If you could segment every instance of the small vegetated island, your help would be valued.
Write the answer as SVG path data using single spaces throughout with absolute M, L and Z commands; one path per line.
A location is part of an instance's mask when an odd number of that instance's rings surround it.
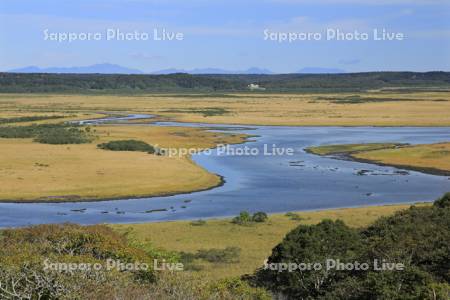
M 444 143 L 440 143 L 421 145 L 411 145 L 390 143 L 355 144 L 333 145 L 327 145 L 307 148 L 306 151 L 318 155 L 327 155 L 338 158 L 345 159 L 350 159 L 358 161 L 386 165 L 444 176 L 450 176 L 450 141 Z

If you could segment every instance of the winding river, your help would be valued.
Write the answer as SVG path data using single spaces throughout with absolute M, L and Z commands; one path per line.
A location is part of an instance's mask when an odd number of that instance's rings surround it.
M 84 224 L 109 223 L 130 223 L 234 216 L 244 209 L 251 212 L 264 211 L 268 213 L 401 203 L 408 203 L 420 201 L 431 201 L 450 190 L 450 181 L 448 177 L 432 175 L 389 167 L 317 156 L 307 153 L 303 149 L 309 146 L 331 144 L 386 142 L 395 142 L 417 144 L 450 141 L 450 127 L 293 127 L 281 126 L 243 126 L 163 122 L 148 126 L 184 126 L 209 127 L 213 130 L 229 130 L 258 136 L 243 144 L 229 146 L 228 153 L 218 153 L 218 149 L 194 155 L 193 160 L 211 172 L 222 175 L 226 181 L 224 185 L 210 190 L 172 196 L 95 202 L 63 203 L 33 203 L 29 204 L 9 203 L 0 203 L 0 227 L 14 227 L 34 224 L 72 222 Z M 283 154 L 271 155 L 273 145 L 279 149 L 293 149 L 293 155 Z M 245 155 L 244 149 L 258 149 L 258 155 Z M 130 115 L 127 119 L 143 118 L 143 115 Z M 91 120 L 84 123 L 98 123 L 106 120 Z M 112 121 L 110 117 L 105 121 Z

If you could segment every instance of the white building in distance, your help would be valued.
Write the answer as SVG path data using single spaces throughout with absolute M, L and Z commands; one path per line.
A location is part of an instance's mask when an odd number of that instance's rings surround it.
M 261 87 L 257 84 L 252 84 L 254 83 L 248 85 L 249 90 L 253 91 L 258 90 L 263 91 L 261 90 L 266 90 L 266 88 L 262 87 Z

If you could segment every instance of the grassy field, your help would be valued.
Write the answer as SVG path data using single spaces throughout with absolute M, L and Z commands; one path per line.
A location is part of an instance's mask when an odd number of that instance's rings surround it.
M 448 176 L 450 175 L 450 142 L 442 143 L 420 145 L 402 145 L 389 143 L 361 144 L 329 145 L 308 148 L 307 151 L 320 155 L 343 154 L 357 160 L 372 162 L 380 164 L 395 166 L 420 171 Z
M 188 122 L 205 122 L 229 124 L 293 125 L 308 126 L 450 126 L 450 92 L 413 92 L 409 93 L 372 91 L 365 93 L 353 94 L 248 94 L 218 95 L 211 98 L 204 95 L 163 95 L 118 96 L 62 95 L 28 94 L 0 94 L 0 110 L 12 113 L 29 112 L 58 112 L 72 113 L 89 112 L 94 113 L 106 111 L 113 112 L 135 112 L 155 114 L 162 116 L 166 119 Z
M 191 272 L 199 272 L 203 277 L 212 279 L 238 276 L 249 273 L 262 266 L 264 261 L 270 254 L 273 247 L 278 244 L 289 231 L 301 224 L 315 224 L 324 219 L 341 219 L 351 227 L 363 227 L 375 221 L 378 217 L 390 215 L 399 210 L 409 207 L 409 205 L 390 205 L 384 206 L 338 209 L 306 212 L 298 212 L 299 220 L 295 220 L 283 214 L 269 215 L 269 221 L 265 223 L 257 223 L 247 226 L 232 224 L 229 219 L 219 219 L 207 220 L 205 224 L 200 226 L 194 226 L 188 221 L 184 221 L 123 225 L 110 225 L 115 229 L 121 232 L 127 232 L 134 238 L 140 241 L 150 242 L 154 247 L 160 247 L 166 250 L 194 253 L 202 249 L 223 249 L 227 247 L 239 247 L 241 251 L 239 263 L 211 263 L 200 260 L 196 262 L 201 269 Z
M 152 155 L 142 152 L 117 152 L 98 149 L 97 144 L 113 140 L 138 139 L 162 147 L 206 149 L 224 143 L 238 143 L 243 141 L 244 136 L 220 134 L 192 128 L 135 126 L 98 126 L 94 128 L 98 137 L 93 143 L 76 145 L 56 145 L 40 144 L 28 139 L 0 139 L 0 199 L 20 201 L 60 201 L 115 198 L 131 196 L 137 197 L 151 195 L 158 195 L 193 191 L 212 187 L 222 183 L 218 176 L 210 173 L 193 163 L 188 156 L 174 157 Z
M 353 154 L 354 158 L 373 161 L 379 163 L 397 166 L 404 166 L 419 170 L 428 171 L 436 170 L 437 172 L 442 171 L 442 174 L 450 175 L 450 142 L 445 143 L 440 143 L 425 145 L 418 145 L 403 147 L 392 149 L 384 149 L 360 152 Z

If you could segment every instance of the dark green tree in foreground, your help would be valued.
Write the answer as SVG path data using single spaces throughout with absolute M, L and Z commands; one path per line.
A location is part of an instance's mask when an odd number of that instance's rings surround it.
M 401 211 L 392 216 L 381 218 L 367 228 L 357 230 L 349 228 L 341 221 L 325 221 L 313 226 L 302 225 L 291 231 L 279 245 L 274 248 L 266 266 L 279 263 L 310 263 L 319 262 L 324 266 L 327 259 L 339 260 L 343 262 L 367 262 L 370 267 L 366 270 L 309 270 L 281 271 L 268 268 L 260 268 L 252 279 L 255 283 L 289 299 L 450 299 L 450 195 L 448 192 L 431 206 L 414 206 L 407 210 Z M 375 270 L 374 265 L 376 259 L 380 268 L 382 262 L 404 264 L 404 270 Z
M 334 271 L 328 271 L 324 268 L 316 269 L 325 264 L 327 258 L 334 258 L 339 259 L 343 262 L 350 261 L 356 257 L 361 250 L 361 242 L 357 230 L 348 227 L 341 221 L 325 220 L 314 226 L 301 225 L 289 233 L 282 242 L 273 249 L 272 253 L 267 262 L 268 269 L 260 270 L 257 274 L 258 281 L 271 290 L 291 297 L 294 299 L 299 299 L 311 297 L 315 298 L 326 294 L 330 289 L 333 283 L 339 280 L 341 273 Z M 292 272 L 285 270 L 281 271 L 271 269 L 270 265 L 277 265 L 278 263 L 295 264 L 299 266 L 303 264 L 306 270 L 297 270 Z

